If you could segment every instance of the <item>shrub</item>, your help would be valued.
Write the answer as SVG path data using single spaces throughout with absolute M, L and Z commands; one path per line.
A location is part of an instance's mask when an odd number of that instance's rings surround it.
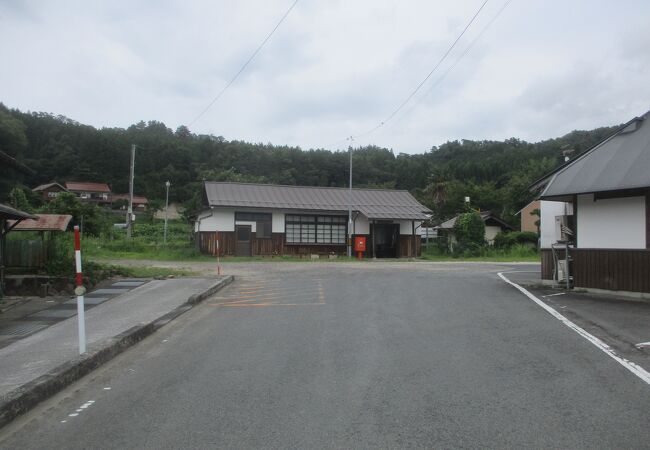
M 454 233 L 457 243 L 454 247 L 454 253 L 466 256 L 478 256 L 485 244 L 485 225 L 479 213 L 477 212 L 467 212 L 459 215 L 454 226 Z
M 495 248 L 508 249 L 516 245 L 519 245 L 532 247 L 536 247 L 538 242 L 538 233 L 530 232 L 512 231 L 514 232 L 501 232 L 496 235 L 494 243 Z

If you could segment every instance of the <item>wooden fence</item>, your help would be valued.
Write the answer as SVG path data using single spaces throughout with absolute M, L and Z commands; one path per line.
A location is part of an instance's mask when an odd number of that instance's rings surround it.
M 47 241 L 37 240 L 6 240 L 6 259 L 5 263 L 6 267 L 15 268 L 40 268 L 44 267 L 47 260 L 48 249 L 48 245 Z

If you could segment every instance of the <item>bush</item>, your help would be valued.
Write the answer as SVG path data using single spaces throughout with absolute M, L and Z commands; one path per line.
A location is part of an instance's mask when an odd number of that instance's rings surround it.
M 479 213 L 477 212 L 467 212 L 459 215 L 454 226 L 454 234 L 457 242 L 454 246 L 454 253 L 464 256 L 479 256 L 485 244 L 485 225 Z
M 531 232 L 518 232 L 514 231 L 512 232 L 501 232 L 497 234 L 494 240 L 494 244 L 495 248 L 508 249 L 516 245 L 532 247 L 537 247 L 538 241 L 538 237 L 537 233 Z

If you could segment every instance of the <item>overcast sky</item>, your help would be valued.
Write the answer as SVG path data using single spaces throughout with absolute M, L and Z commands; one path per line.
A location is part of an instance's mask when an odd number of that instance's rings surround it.
M 0 103 L 23 110 L 53 112 L 96 127 L 126 127 L 141 120 L 159 120 L 172 129 L 191 122 L 222 89 L 289 8 L 293 0 L 159 1 L 34 1 L 0 0 Z M 490 0 L 456 48 L 407 106 L 397 116 L 375 132 L 355 139 L 355 145 L 375 144 L 406 153 L 421 153 L 448 140 L 520 138 L 531 141 L 560 136 L 574 129 L 586 129 L 621 123 L 650 109 L 650 3 L 646 0 L 513 0 L 446 77 L 439 80 L 503 6 L 506 0 Z M 230 89 L 190 130 L 196 133 L 209 133 L 231 139 L 315 148 L 345 148 L 345 137 L 360 135 L 382 122 L 415 88 L 439 60 L 481 4 L 483 0 L 300 0 L 276 33 Z

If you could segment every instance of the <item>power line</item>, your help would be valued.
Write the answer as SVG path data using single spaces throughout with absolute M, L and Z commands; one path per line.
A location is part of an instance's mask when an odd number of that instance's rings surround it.
M 512 0 L 507 0 L 493 17 L 458 57 L 451 66 L 449 66 L 446 70 L 427 90 L 411 107 L 407 112 L 400 117 L 397 122 L 401 121 L 405 117 L 427 97 L 431 91 L 441 83 L 446 77 L 469 52 L 491 26 L 496 21 Z
M 488 2 L 490 0 L 484 0 L 484 1 L 467 24 L 448 49 L 433 68 L 418 85 L 396 109 L 392 111 L 390 115 L 376 126 L 373 128 L 365 132 L 354 136 L 357 138 L 365 136 L 370 134 L 382 127 L 396 115 L 413 97 L 422 87 L 431 76 L 444 61 L 456 45 L 472 24 Z
M 188 127 L 191 126 L 199 120 L 219 99 L 236 80 L 267 42 L 284 21 L 299 0 L 295 0 L 288 9 L 275 26 L 262 42 L 234 76 L 226 85 L 200 113 L 189 123 Z

